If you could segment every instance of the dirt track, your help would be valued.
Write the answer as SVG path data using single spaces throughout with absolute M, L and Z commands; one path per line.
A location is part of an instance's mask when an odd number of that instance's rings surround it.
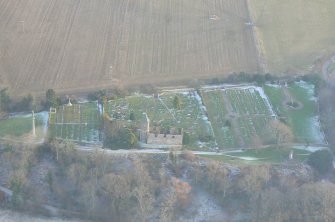
M 9 85 L 13 94 L 17 95 L 32 92 L 43 92 L 50 87 L 58 91 L 73 89 L 77 90 L 94 89 L 113 85 L 113 80 L 119 80 L 122 84 L 145 83 L 153 83 L 190 78 L 208 78 L 221 76 L 240 71 L 254 72 L 258 71 L 257 57 L 251 29 L 244 24 L 249 20 L 246 0 L 220 0 L 216 1 L 202 0 L 159 1 L 153 0 L 29 0 L 0 0 L 0 82 L 2 86 Z

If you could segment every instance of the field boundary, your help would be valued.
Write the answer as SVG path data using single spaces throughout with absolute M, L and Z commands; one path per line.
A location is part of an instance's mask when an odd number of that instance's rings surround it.
M 255 25 L 254 20 L 252 15 L 252 11 L 251 7 L 250 0 L 246 0 L 247 12 L 249 21 L 251 24 L 251 28 L 252 36 L 256 53 L 257 61 L 259 67 L 259 71 L 263 73 L 266 73 L 266 66 L 265 59 L 264 59 L 260 42 L 259 35 L 257 35 L 257 28 Z

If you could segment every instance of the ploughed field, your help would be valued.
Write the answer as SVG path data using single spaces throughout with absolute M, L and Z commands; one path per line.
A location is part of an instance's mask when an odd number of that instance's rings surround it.
M 150 0 L 25 0 L 0 0 L 0 86 L 10 86 L 11 91 L 17 95 L 27 93 L 44 93 L 46 89 L 52 88 L 58 91 L 74 90 L 83 91 L 89 89 L 113 86 L 113 84 L 154 83 L 191 78 L 208 78 L 222 76 L 238 71 L 256 72 L 258 68 L 254 43 L 251 29 L 245 23 L 249 21 L 245 0 L 220 0 L 216 1 L 190 0 L 168 0 L 164 1 Z
M 334 23 L 335 15 L 334 11 L 335 5 L 335 0 L 312 0 L 308 1 L 298 0 L 250 0 L 252 12 L 252 16 L 256 26 L 257 33 L 264 55 L 265 62 L 267 67 L 267 71 L 273 73 L 280 73 L 284 72 L 289 74 L 304 73 L 308 73 L 312 71 L 313 63 L 326 56 L 334 53 L 335 49 L 335 34 Z

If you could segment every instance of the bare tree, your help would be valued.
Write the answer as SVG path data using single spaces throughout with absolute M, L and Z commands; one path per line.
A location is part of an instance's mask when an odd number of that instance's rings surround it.
M 160 217 L 159 217 L 161 222 L 168 222 L 173 221 L 173 219 L 175 215 L 177 199 L 177 196 L 175 192 L 173 191 L 171 191 L 166 194 L 166 195 L 160 206 Z
M 285 124 L 277 120 L 273 120 L 270 124 L 272 130 L 274 134 L 275 145 L 276 144 L 282 144 L 289 143 L 293 141 L 293 133 L 290 127 L 289 127 Z
M 246 192 L 247 195 L 251 196 L 251 195 L 261 191 L 266 184 L 267 184 L 271 177 L 270 172 L 270 167 L 266 165 L 263 165 L 259 166 L 255 166 L 245 167 L 242 171 L 243 173 L 241 178 L 239 179 L 238 184 L 238 188 Z
M 86 166 L 85 166 L 81 163 L 73 163 L 68 167 L 67 174 L 70 179 L 72 179 L 75 185 L 75 186 L 79 186 L 84 181 L 88 174 L 88 170 L 87 170 Z
M 270 221 L 273 222 L 281 222 L 290 221 L 289 218 L 287 205 L 287 200 L 285 200 L 285 195 L 275 188 L 271 188 L 265 190 L 262 192 L 255 195 L 252 201 L 255 204 L 252 204 L 252 222 L 266 222 Z
M 139 216 L 143 222 L 147 221 L 147 219 L 153 209 L 153 203 L 154 199 L 152 194 L 148 189 L 146 186 L 142 185 L 141 186 L 137 186 L 133 191 L 133 196 L 136 198 L 137 202 L 137 211 Z
M 335 213 L 334 209 L 335 203 L 335 186 L 332 182 L 325 181 L 314 183 L 305 185 L 291 193 L 290 198 L 293 203 L 291 207 L 291 221 L 297 221 L 312 222 L 316 221 L 331 222 L 335 221 Z
M 81 201 L 84 205 L 86 205 L 88 212 L 93 212 L 96 210 L 98 197 L 97 196 L 97 188 L 95 185 L 94 181 L 90 180 L 86 180 L 88 181 L 82 183 L 81 186 L 81 193 L 80 197 Z

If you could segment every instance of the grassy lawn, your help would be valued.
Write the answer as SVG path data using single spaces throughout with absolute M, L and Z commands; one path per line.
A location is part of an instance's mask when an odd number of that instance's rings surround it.
M 169 128 L 183 128 L 184 131 L 190 135 L 190 142 L 187 147 L 190 149 L 194 149 L 210 147 L 214 147 L 216 146 L 214 138 L 208 142 L 205 141 L 201 142 L 200 138 L 209 135 L 213 138 L 213 134 L 210 123 L 207 118 L 205 110 L 199 102 L 200 97 L 193 91 L 188 92 L 178 93 L 165 93 L 156 98 L 152 96 L 143 96 L 145 95 L 132 96 L 109 101 L 108 111 L 110 116 L 129 121 L 127 123 L 140 127 L 143 112 L 147 114 L 151 122 L 151 126 L 156 126 L 162 129 L 166 127 Z M 175 96 L 181 97 L 182 105 L 182 109 L 176 109 L 173 104 Z M 133 121 L 129 119 L 132 112 L 135 117 Z
M 295 109 L 289 108 L 283 104 L 286 98 L 281 88 L 270 86 L 264 86 L 264 90 L 268 96 L 278 116 L 283 117 L 286 122 L 291 126 L 295 138 L 295 142 L 302 143 L 311 143 L 320 144 L 324 143 L 323 136 L 321 132 L 320 125 L 318 121 L 318 116 L 317 107 L 314 95 L 314 90 L 313 86 L 304 82 L 300 82 L 296 83 L 293 83 L 288 86 L 289 91 L 293 97 L 293 100 L 297 100 L 304 106 L 300 109 Z
M 303 103 L 303 108 L 299 110 L 289 109 L 288 111 L 292 124 L 295 137 L 298 142 L 313 143 L 322 143 L 323 141 L 321 133 L 320 125 L 318 121 L 318 116 L 316 100 L 314 96 L 314 88 L 312 85 L 302 82 L 289 85 L 289 90 L 292 95 L 298 100 Z
M 200 156 L 211 159 L 228 163 L 240 165 L 259 164 L 278 164 L 284 162 L 289 162 L 289 155 L 292 150 L 293 152 L 294 160 L 291 161 L 294 163 L 301 162 L 305 162 L 308 158 L 308 157 L 311 152 L 304 150 L 286 147 L 284 148 L 277 148 L 255 149 L 241 150 L 229 152 L 224 153 L 224 155 L 200 155 Z
M 298 71 L 306 72 L 310 71 L 309 67 L 319 58 L 326 54 L 331 53 L 335 50 L 335 31 L 334 26 L 335 14 L 333 10 L 335 7 L 335 1 L 331 0 L 316 0 L 312 1 L 292 0 L 271 1 L 265 0 L 251 0 L 251 5 L 253 17 L 256 25 L 264 52 L 268 70 L 267 71 L 280 74 L 284 72 L 295 73 Z
M 25 134 L 31 133 L 32 131 L 32 120 L 31 115 L 27 114 L 28 115 L 21 116 L 17 116 L 11 117 L 5 120 L 1 120 L 0 123 L 0 137 L 8 136 L 12 136 L 19 137 Z M 43 126 L 43 119 L 41 115 L 36 114 L 35 125 L 36 123 L 36 128 L 37 133 L 39 132 L 37 129 Z
M 248 161 L 242 160 L 236 157 L 232 157 L 221 155 L 199 155 L 197 156 L 205 158 L 222 162 L 235 165 L 246 165 L 259 164 L 258 161 Z

